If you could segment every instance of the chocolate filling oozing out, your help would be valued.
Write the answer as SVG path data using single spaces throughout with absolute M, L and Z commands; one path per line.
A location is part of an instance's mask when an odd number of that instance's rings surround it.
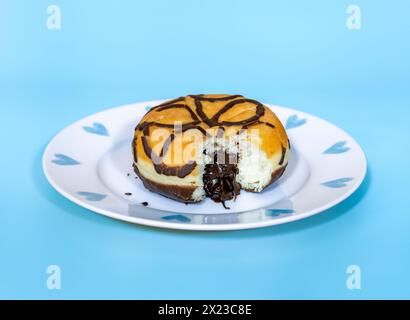
M 225 209 L 230 209 L 225 205 L 225 201 L 235 199 L 240 192 L 241 186 L 236 180 L 236 176 L 238 172 L 237 164 L 231 164 L 229 160 L 230 158 L 226 152 L 222 157 L 215 153 L 214 154 L 214 159 L 213 163 L 205 165 L 205 171 L 203 175 L 204 188 L 206 193 L 206 196 L 211 198 L 213 201 L 222 203 Z

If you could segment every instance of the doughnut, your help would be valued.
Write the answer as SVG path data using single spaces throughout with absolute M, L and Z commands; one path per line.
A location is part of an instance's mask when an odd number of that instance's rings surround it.
M 208 197 L 216 202 L 221 202 L 226 208 L 226 201 L 233 200 L 240 195 L 241 190 L 248 192 L 260 192 L 280 178 L 288 165 L 290 145 L 285 129 L 275 114 L 267 107 L 258 101 L 246 98 L 241 95 L 211 94 L 200 94 L 181 97 L 165 102 L 150 109 L 139 122 L 135 129 L 132 145 L 134 170 L 148 190 L 178 201 L 189 203 L 199 202 Z

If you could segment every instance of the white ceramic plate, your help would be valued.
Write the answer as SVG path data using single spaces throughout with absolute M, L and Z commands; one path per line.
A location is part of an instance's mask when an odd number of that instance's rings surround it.
M 305 218 L 325 210 L 341 202 L 353 193 L 361 185 L 366 173 L 366 160 L 362 149 L 347 133 L 326 121 L 299 111 L 272 105 L 267 105 L 275 112 L 286 127 L 292 147 L 289 165 L 283 177 L 270 187 L 258 194 L 242 191 L 237 200 L 228 202 L 229 210 L 224 209 L 221 205 L 206 198 L 202 203 L 185 205 L 146 190 L 133 172 L 131 144 L 135 126 L 150 107 L 155 106 L 165 100 L 132 104 L 108 110 L 87 117 L 69 126 L 59 133 L 49 144 L 44 153 L 43 160 L 43 169 L 47 178 L 54 188 L 64 196 L 79 205 L 101 214 L 117 219 L 144 225 L 175 229 L 198 230 L 229 230 L 255 228 L 280 224 Z M 142 202 L 148 202 L 148 206 L 143 206 Z

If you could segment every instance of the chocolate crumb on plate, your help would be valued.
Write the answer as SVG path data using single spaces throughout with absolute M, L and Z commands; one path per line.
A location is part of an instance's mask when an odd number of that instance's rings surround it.
M 145 201 L 145 202 L 140 203 L 144 206 L 148 206 L 149 205 L 148 202 Z
M 133 194 L 129 192 L 126 192 L 125 195 L 127 196 L 131 196 Z

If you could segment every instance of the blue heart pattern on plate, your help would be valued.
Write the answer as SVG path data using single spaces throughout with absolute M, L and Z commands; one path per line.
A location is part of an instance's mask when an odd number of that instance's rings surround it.
M 286 125 L 286 129 L 291 129 L 299 127 L 303 125 L 307 122 L 307 119 L 300 119 L 297 114 L 290 116 L 287 120 Z
M 345 145 L 347 145 L 347 141 L 340 141 L 336 143 L 323 152 L 325 154 L 339 154 L 348 152 L 351 149 Z
M 72 158 L 63 154 L 55 154 L 55 158 L 57 159 L 52 160 L 53 163 L 58 165 L 67 166 L 74 165 L 78 165 L 81 163 Z
M 266 215 L 269 216 L 274 216 L 274 217 L 286 214 L 290 215 L 296 212 L 292 209 L 269 209 L 266 211 Z
M 108 130 L 107 129 L 103 124 L 95 122 L 92 127 L 88 126 L 83 126 L 83 128 L 86 132 L 98 135 L 105 136 L 109 136 Z
M 347 185 L 347 183 L 355 179 L 348 177 L 344 178 L 342 178 L 330 181 L 321 184 L 324 186 L 331 188 L 339 188 L 346 187 Z
M 171 215 L 167 216 L 161 217 L 161 219 L 171 221 L 186 222 L 190 222 L 191 220 L 187 217 L 183 215 Z
M 100 201 L 107 197 L 106 195 L 97 193 L 81 191 L 76 194 L 78 194 L 83 197 L 88 201 L 94 201 L 92 202 Z

